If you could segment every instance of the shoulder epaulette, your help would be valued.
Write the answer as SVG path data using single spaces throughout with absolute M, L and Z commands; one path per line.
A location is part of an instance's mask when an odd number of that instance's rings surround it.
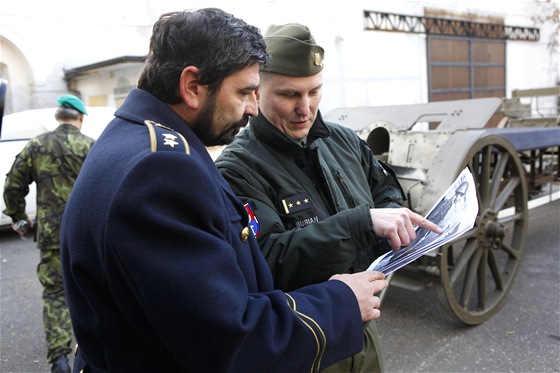
M 151 151 L 153 152 L 165 150 L 181 151 L 187 154 L 191 154 L 187 140 L 179 133 L 170 128 L 150 120 L 145 120 L 144 123 L 149 129 L 151 145 Z

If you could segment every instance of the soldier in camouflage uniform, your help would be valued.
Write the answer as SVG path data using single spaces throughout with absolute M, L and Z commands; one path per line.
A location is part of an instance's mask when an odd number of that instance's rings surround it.
M 71 351 L 72 329 L 69 312 L 66 303 L 62 277 L 59 236 L 61 220 L 70 193 L 84 161 L 95 140 L 81 133 L 81 129 L 86 109 L 82 101 L 74 95 L 63 95 L 58 98 L 55 119 L 60 123 L 56 129 L 38 136 L 30 140 L 16 158 L 6 178 L 4 188 L 5 214 L 12 218 L 12 228 L 21 235 L 26 234 L 26 229 L 15 225 L 21 221 L 26 221 L 29 227 L 33 228 L 33 221 L 27 216 L 25 198 L 29 191 L 29 185 L 35 181 L 37 186 L 37 210 L 35 239 L 40 250 L 40 261 L 37 267 L 38 278 L 43 287 L 43 319 L 48 349 L 47 360 L 52 366 L 52 372 L 70 372 L 66 355 Z

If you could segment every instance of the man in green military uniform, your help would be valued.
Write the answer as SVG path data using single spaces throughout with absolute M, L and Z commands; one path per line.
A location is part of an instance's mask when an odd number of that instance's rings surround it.
M 438 227 L 401 205 L 405 197 L 392 169 L 375 159 L 368 145 L 350 129 L 337 124 L 324 121 L 318 109 L 321 97 L 324 50 L 318 45 L 306 26 L 297 24 L 271 25 L 264 37 L 270 57 L 268 69 L 261 68 L 261 83 L 259 87 L 259 113 L 216 160 L 216 164 L 239 198 L 243 201 L 252 220 L 252 227 L 274 276 L 275 286 L 285 291 L 326 280 L 334 273 L 363 271 L 381 254 L 408 244 L 415 235 L 414 224 L 439 232 Z M 370 321 L 364 328 L 364 347 L 361 353 L 325 368 L 325 372 L 383 372 L 383 364 L 375 323 Z
M 33 220 L 27 216 L 25 198 L 29 191 L 29 185 L 35 181 L 37 188 L 37 210 L 35 239 L 40 250 L 40 261 L 37 267 L 38 278 L 43 287 L 43 320 L 48 350 L 46 359 L 52 366 L 52 372 L 71 372 L 66 355 L 71 351 L 72 329 L 69 313 L 66 303 L 61 270 L 59 234 L 62 216 L 69 196 L 86 156 L 94 143 L 93 139 L 81 133 L 81 129 L 84 117 L 87 113 L 84 103 L 76 96 L 67 94 L 58 97 L 55 118 L 60 125 L 55 129 L 31 139 L 17 156 L 6 178 L 3 196 L 6 208 L 3 212 L 12 218 L 12 227 L 18 234 L 23 235 L 33 226 Z

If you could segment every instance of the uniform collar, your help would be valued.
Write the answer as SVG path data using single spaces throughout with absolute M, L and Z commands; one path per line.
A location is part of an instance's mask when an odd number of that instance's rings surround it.
M 282 153 L 297 154 L 303 150 L 301 143 L 294 140 L 289 137 L 273 125 L 260 113 L 257 117 L 251 118 L 250 122 L 250 126 L 254 132 L 256 137 L 267 145 Z M 324 122 L 321 114 L 319 111 L 316 119 L 311 128 L 307 137 L 306 145 L 309 147 L 318 139 L 330 136 L 330 131 Z
M 63 124 L 59 124 L 59 125 L 55 130 L 70 132 L 81 132 L 81 130 L 77 127 L 71 124 L 65 123 L 61 123 Z
M 146 120 L 161 124 L 178 132 L 185 136 L 191 132 L 190 128 L 178 114 L 171 110 L 169 106 L 148 92 L 135 87 L 129 94 L 123 104 L 116 111 L 115 116 L 120 117 L 128 121 L 140 124 L 144 124 Z
M 166 104 L 150 93 L 135 87 L 129 94 L 124 102 L 115 113 L 116 116 L 131 122 L 143 125 L 148 121 L 162 125 L 184 136 L 189 143 L 190 147 L 195 149 L 199 152 L 206 152 L 205 147 L 197 136 L 185 121 Z

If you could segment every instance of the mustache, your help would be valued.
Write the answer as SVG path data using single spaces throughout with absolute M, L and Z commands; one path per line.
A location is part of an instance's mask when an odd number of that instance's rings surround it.
M 231 129 L 240 127 L 241 128 L 247 126 L 247 125 L 249 121 L 250 116 L 246 115 L 245 115 L 237 122 L 233 124 L 232 123 Z
M 221 132 L 223 133 L 228 133 L 232 131 L 240 129 L 247 126 L 250 116 L 245 116 L 240 119 L 240 120 L 229 125 L 226 129 Z

